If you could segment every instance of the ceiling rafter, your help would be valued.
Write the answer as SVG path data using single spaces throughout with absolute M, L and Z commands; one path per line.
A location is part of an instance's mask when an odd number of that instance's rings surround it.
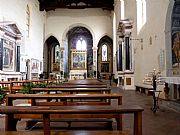
M 54 10 L 58 8 L 61 8 L 76 9 L 93 8 L 101 8 L 105 10 L 114 10 L 114 1 L 112 0 L 39 0 L 40 6 L 40 11 L 46 10 L 47 11 Z

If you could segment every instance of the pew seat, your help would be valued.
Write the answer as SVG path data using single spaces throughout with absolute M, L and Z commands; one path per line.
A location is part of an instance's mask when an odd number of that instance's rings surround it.
M 101 130 L 97 131 L 90 131 L 86 130 L 80 131 L 82 130 L 78 131 L 79 130 L 73 131 L 67 131 L 63 130 L 65 131 L 51 131 L 51 135 L 103 135 L 101 134 L 106 135 L 130 135 L 128 131 L 105 131 L 107 130 L 99 131 Z M 0 135 L 35 135 L 33 134 L 38 135 L 43 135 L 43 131 L 0 131 Z

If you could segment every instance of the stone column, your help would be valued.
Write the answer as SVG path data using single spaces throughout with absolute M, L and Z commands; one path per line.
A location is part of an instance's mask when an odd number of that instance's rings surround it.
M 3 48 L 3 40 L 4 32 L 2 31 L 0 31 L 0 70 L 3 70 L 3 50 L 2 52 Z
M 95 73 L 93 73 L 95 78 L 97 78 L 97 49 L 99 48 L 96 47 L 91 48 L 93 49 L 93 72 Z

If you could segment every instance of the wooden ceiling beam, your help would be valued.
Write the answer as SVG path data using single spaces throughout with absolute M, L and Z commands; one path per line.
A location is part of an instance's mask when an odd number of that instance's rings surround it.
M 107 10 L 114 10 L 114 1 L 112 0 L 39 0 L 40 4 L 40 11 L 47 10 L 45 11 L 54 10 L 58 8 L 61 8 L 76 9 L 93 8 L 101 8 Z M 83 5 L 77 5 L 81 2 L 85 4 Z

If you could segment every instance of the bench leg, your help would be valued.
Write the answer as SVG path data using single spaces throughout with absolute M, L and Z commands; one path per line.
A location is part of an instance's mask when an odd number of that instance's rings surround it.
M 5 120 L 5 130 L 8 131 L 16 131 L 16 127 L 18 119 L 14 119 L 14 115 L 12 114 L 7 114 Z
M 44 128 L 44 135 L 50 135 L 50 115 L 48 114 L 43 114 L 43 118 Z
M 122 130 L 122 114 L 121 114 L 119 115 L 118 115 L 117 119 L 116 117 L 117 126 L 117 130 Z
M 108 121 L 107 126 L 109 130 L 113 130 L 113 125 L 112 127 L 113 123 L 114 122 L 109 122 Z
M 71 122 L 67 122 L 68 123 L 68 127 L 70 130 L 71 126 Z
M 142 135 L 142 112 L 137 112 L 135 113 L 134 114 L 134 135 Z

